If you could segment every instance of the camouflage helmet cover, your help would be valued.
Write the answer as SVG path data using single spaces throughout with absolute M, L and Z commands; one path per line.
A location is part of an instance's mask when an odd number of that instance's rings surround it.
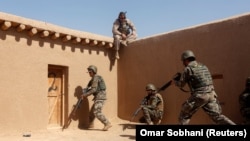
M 190 50 L 187 50 L 183 52 L 181 58 L 182 62 L 183 61 L 188 58 L 192 57 L 195 58 L 195 57 L 194 53 Z
M 91 65 L 87 68 L 89 72 L 89 70 L 90 70 L 94 72 L 95 73 L 97 73 L 97 67 L 93 65 Z
M 156 91 L 156 87 L 152 84 L 150 83 L 146 85 L 146 90 L 151 90 Z

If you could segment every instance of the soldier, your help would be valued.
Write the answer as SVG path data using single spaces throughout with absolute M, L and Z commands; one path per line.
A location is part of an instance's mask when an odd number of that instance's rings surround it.
M 113 33 L 114 43 L 114 50 L 116 51 L 115 58 L 118 59 L 119 59 L 119 54 L 118 52 L 120 48 L 120 44 L 126 46 L 137 38 L 136 28 L 135 27 L 131 20 L 127 19 L 126 16 L 126 12 L 120 12 L 117 19 L 113 22 L 112 33 Z
M 185 67 L 183 72 L 180 78 L 180 80 L 173 80 L 173 81 L 177 87 L 183 88 L 187 83 L 190 89 L 191 95 L 183 104 L 179 117 L 179 121 L 181 125 L 187 125 L 194 114 L 201 108 L 205 111 L 208 116 L 217 124 L 222 124 L 235 125 L 235 123 L 221 113 L 221 107 L 217 99 L 217 95 L 214 89 L 212 78 L 208 68 L 204 65 L 201 63 L 196 61 L 196 58 L 193 52 L 189 50 L 183 52 L 181 58 L 182 62 Z
M 246 80 L 246 84 L 245 89 L 240 95 L 239 97 L 240 109 L 241 114 L 244 118 L 244 120 L 245 120 L 243 124 L 248 124 L 249 126 L 250 122 L 250 78 L 249 76 Z
M 141 105 L 141 108 L 143 112 L 143 115 L 144 119 L 148 125 L 159 125 L 161 122 L 163 116 L 164 102 L 162 97 L 161 94 L 157 93 L 156 87 L 152 84 L 149 84 L 146 86 L 147 96 L 145 96 Z
M 94 96 L 93 100 L 94 102 L 91 108 L 89 116 L 89 124 L 88 128 L 93 128 L 94 126 L 94 122 L 95 118 L 96 118 L 104 124 L 104 126 L 103 130 L 106 131 L 112 126 L 110 122 L 105 116 L 102 112 L 102 109 L 107 98 L 106 97 L 106 87 L 105 83 L 103 79 L 100 75 L 97 75 L 97 67 L 93 65 L 90 65 L 87 69 L 89 74 L 91 78 L 87 86 L 87 91 L 82 94 L 82 99 L 92 95 Z

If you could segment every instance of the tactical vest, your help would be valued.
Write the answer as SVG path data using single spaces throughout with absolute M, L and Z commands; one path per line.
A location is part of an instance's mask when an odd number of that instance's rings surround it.
M 98 75 L 93 76 L 96 77 L 97 77 L 98 81 L 97 92 L 101 91 L 105 91 L 106 90 L 106 86 L 104 81 L 102 77 Z M 93 82 L 93 78 L 88 84 L 87 86 L 88 88 L 91 87 L 91 86 Z
M 164 110 L 164 106 L 162 96 L 158 93 L 156 93 L 154 97 L 158 98 L 157 99 L 157 104 L 156 107 L 157 105 L 156 109 L 162 111 Z M 149 97 L 146 97 L 147 101 L 148 102 L 143 104 L 150 105 L 152 104 L 152 100 L 154 100 Z
M 98 76 L 98 86 L 97 91 L 105 91 L 106 90 L 106 86 L 104 81 L 102 77 L 98 75 L 97 78 Z
M 190 71 L 191 71 L 190 74 L 191 75 L 188 82 L 190 87 L 191 87 L 192 90 L 195 90 L 202 87 L 208 86 L 213 84 L 211 75 L 208 69 L 205 65 L 199 63 L 193 66 L 188 66 Z
M 130 27 L 129 24 L 126 22 L 128 21 L 122 22 L 119 21 L 120 24 L 118 30 L 119 31 L 122 33 L 127 35 L 130 34 L 130 29 L 129 31 Z

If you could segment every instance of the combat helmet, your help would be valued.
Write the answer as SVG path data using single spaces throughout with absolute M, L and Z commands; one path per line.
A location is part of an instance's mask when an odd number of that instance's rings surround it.
M 90 70 L 94 72 L 96 75 L 97 71 L 97 67 L 93 65 L 91 65 L 87 68 L 89 72 L 89 70 Z
M 156 87 L 152 84 L 150 83 L 146 85 L 146 90 L 149 90 L 156 91 Z
M 191 58 L 195 58 L 195 57 L 194 53 L 190 50 L 186 50 L 186 51 L 182 53 L 181 60 L 183 61 L 188 58 L 193 57 Z

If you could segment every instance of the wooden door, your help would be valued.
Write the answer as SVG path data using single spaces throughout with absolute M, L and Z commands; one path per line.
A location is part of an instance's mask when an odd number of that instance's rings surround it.
M 48 128 L 60 128 L 62 127 L 62 123 L 63 111 L 62 112 L 63 106 L 63 78 L 63 69 L 59 67 L 49 67 L 48 74 L 48 116 Z

